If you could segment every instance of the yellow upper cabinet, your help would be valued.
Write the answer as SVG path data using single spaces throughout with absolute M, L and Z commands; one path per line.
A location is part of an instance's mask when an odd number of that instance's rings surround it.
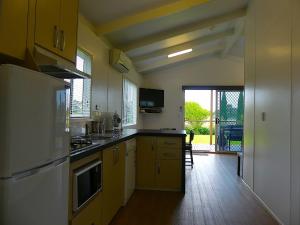
M 26 47 L 27 35 L 27 26 L 28 4 L 28 0 L 1 0 L 0 3 L 0 54 L 9 55 L 7 56 L 13 57 L 20 60 L 24 60 Z
M 60 10 L 61 0 L 37 0 L 36 3 L 36 14 L 35 37 L 35 43 L 53 52 L 57 53 L 59 42 L 59 36 L 60 14 Z
M 61 13 L 61 17 L 60 24 L 61 33 L 60 38 L 61 38 L 60 45 L 60 53 L 64 58 L 68 59 L 73 62 L 75 62 L 76 58 L 77 44 L 78 12 L 78 1 L 76 0 L 62 0 L 61 3 L 61 11 L 64 13 Z
M 37 0 L 36 3 L 35 28 L 35 43 L 40 46 L 70 61 L 75 62 L 76 53 L 77 45 L 77 36 L 78 14 L 78 0 Z

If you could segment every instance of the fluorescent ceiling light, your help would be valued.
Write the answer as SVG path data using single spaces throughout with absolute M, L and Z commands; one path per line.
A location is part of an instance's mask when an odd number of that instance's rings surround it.
M 168 58 L 170 58 L 184 54 L 185 54 L 189 53 L 193 51 L 193 49 L 187 49 L 182 51 L 181 51 L 174 53 L 173 53 L 169 55 L 168 54 Z

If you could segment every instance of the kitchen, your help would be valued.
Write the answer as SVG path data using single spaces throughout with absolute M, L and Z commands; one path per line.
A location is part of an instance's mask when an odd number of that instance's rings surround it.
M 299 31 L 298 27 L 300 3 L 296 0 L 280 1 L 216 0 L 38 0 L 0 0 L 0 225 L 139 225 L 144 224 L 159 225 L 280 224 L 299 225 L 299 170 L 298 123 L 299 105 L 298 100 L 299 80 L 296 75 L 299 70 Z M 240 146 L 242 153 L 238 156 L 241 176 L 237 175 L 237 154 L 194 153 L 185 130 L 185 105 L 184 86 L 190 89 L 243 87 L 245 91 L 244 139 Z M 224 108 L 235 109 L 229 99 Z M 187 164 L 189 154 L 195 158 L 192 164 Z
M 112 67 L 108 62 L 111 47 L 107 45 L 94 34 L 85 18 L 77 13 L 79 2 L 66 0 L 54 1 L 5 1 L 1 3 L 0 32 L 2 34 L 0 51 L 1 59 L 0 73 L 1 77 L 1 137 L 1 186 L 0 224 L 7 225 L 30 224 L 55 224 L 59 225 L 72 224 L 109 224 L 120 208 L 126 204 L 136 188 L 144 189 L 184 192 L 184 153 L 183 148 L 185 131 L 161 130 L 141 130 L 141 118 L 136 118 L 137 124 L 121 131 L 122 99 L 123 79 L 128 78 L 139 86 L 142 82 L 142 76 L 132 67 L 128 73 L 122 73 Z M 83 91 L 83 95 L 91 91 L 91 104 L 87 106 L 88 112 L 84 115 L 81 110 L 79 118 L 74 102 L 76 87 L 78 81 L 90 86 L 87 92 Z M 76 57 L 84 58 L 86 52 L 91 56 L 90 69 L 86 69 L 86 65 L 76 68 Z M 152 168 L 159 167 L 159 171 L 152 174 Z M 6 45 L 13 40 L 15 45 Z

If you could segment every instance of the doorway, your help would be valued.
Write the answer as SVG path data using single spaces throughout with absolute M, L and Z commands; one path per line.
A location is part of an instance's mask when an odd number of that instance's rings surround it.
M 184 125 L 187 135 L 187 143 L 189 140 L 189 134 L 191 130 L 196 134 L 192 143 L 194 152 L 215 152 L 230 153 L 241 152 L 243 149 L 243 130 L 244 108 L 244 92 L 243 87 L 195 87 L 191 89 L 184 89 L 185 102 Z
M 216 105 L 214 104 L 216 100 L 216 90 L 185 90 L 185 119 L 184 123 L 185 129 L 187 133 L 187 141 L 189 141 L 189 135 L 190 131 L 194 131 L 195 135 L 193 142 L 193 151 L 215 151 L 215 121 L 215 115 Z

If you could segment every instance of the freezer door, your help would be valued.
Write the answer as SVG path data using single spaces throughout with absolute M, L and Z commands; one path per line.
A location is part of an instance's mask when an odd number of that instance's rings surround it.
M 29 70 L 21 67 L 10 65 L 0 65 L 0 125 L 0 177 L 10 177 L 14 174 L 20 172 L 36 167 L 63 157 L 69 155 L 69 110 L 68 91 L 63 80 L 56 79 L 45 74 Z
M 58 161 L 46 167 L 20 174 L 16 177 L 4 180 L 0 180 L 0 225 L 68 225 L 68 190 L 69 160 L 62 161 Z

